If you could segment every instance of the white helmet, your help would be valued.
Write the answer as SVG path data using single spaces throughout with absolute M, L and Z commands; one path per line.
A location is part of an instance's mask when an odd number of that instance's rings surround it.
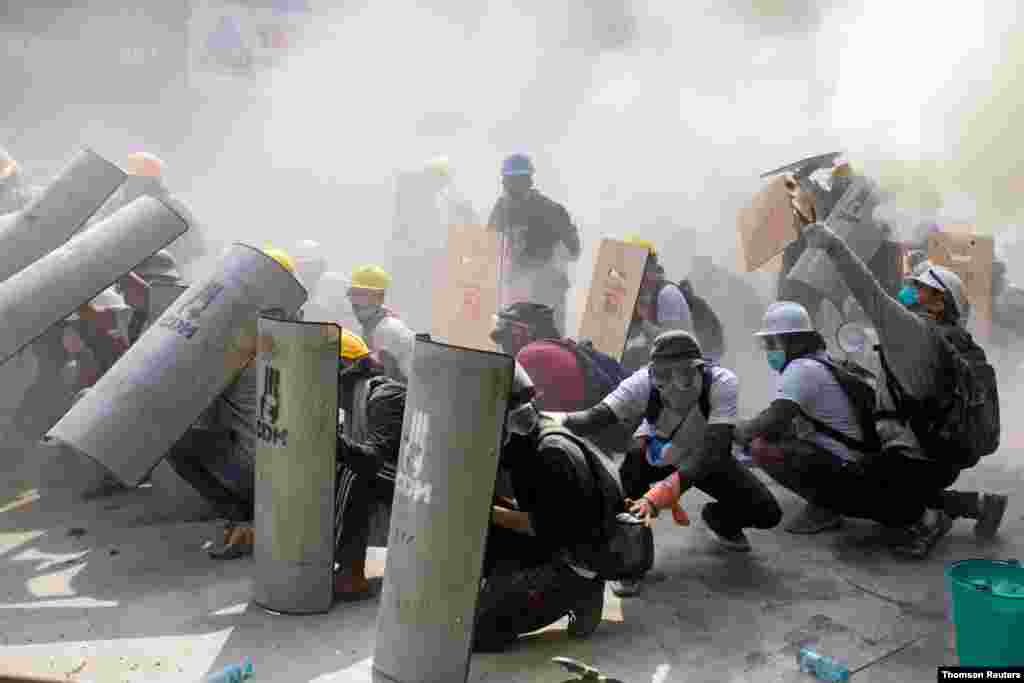
M 933 264 L 929 261 L 924 261 L 916 267 L 910 279 L 931 288 L 948 294 L 956 310 L 956 314 L 962 320 L 966 318 L 968 313 L 968 303 L 964 297 L 962 280 L 955 272 L 943 266 Z
M 759 337 L 805 332 L 815 332 L 808 312 L 801 304 L 794 302 L 782 301 L 771 304 L 764 315 L 762 329 L 754 334 Z

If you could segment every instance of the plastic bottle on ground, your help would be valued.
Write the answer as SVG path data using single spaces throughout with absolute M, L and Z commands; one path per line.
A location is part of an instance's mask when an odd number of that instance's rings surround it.
M 807 647 L 802 647 L 799 651 L 797 657 L 798 665 L 801 671 L 812 674 L 820 680 L 830 683 L 845 683 L 849 681 L 850 675 L 848 667 L 843 663 L 826 656 L 819 654 Z
M 241 683 L 254 677 L 252 661 L 247 657 L 242 664 L 232 664 L 217 672 L 209 675 L 206 680 L 206 683 Z

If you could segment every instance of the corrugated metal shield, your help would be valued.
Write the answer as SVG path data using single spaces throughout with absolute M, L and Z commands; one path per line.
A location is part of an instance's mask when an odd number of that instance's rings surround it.
M 188 224 L 158 200 L 146 197 L 135 201 L 93 228 L 82 233 L 0 284 L 0 364 L 56 323 L 74 312 L 82 304 L 88 302 L 139 263 L 185 232 Z
M 126 174 L 114 164 L 88 149 L 82 149 L 33 202 L 23 210 L 0 217 L 0 283 L 44 256 L 68 240 L 125 180 Z
M 254 603 L 275 612 L 300 614 L 328 612 L 333 600 L 333 544 L 338 402 L 338 361 L 341 327 L 330 323 L 306 323 L 263 317 L 259 318 L 259 412 L 256 425 L 255 528 L 256 537 L 254 551 L 256 566 Z
M 417 338 L 404 418 L 402 443 L 393 506 L 386 572 L 377 625 L 374 671 L 398 683 L 446 683 L 466 681 L 485 545 L 503 428 L 515 361 L 507 355 L 466 349 Z
M 208 406 L 256 355 L 257 318 L 261 312 L 278 309 L 292 316 L 305 301 L 307 294 L 294 276 L 260 250 L 238 242 L 226 252 L 212 274 L 191 286 L 139 339 L 96 384 L 47 434 L 47 439 L 71 447 L 108 468 L 124 484 L 137 485 Z

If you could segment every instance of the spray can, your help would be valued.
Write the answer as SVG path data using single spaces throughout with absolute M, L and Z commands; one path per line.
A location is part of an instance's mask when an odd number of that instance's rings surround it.
M 798 665 L 801 671 L 815 675 L 820 680 L 830 683 L 845 683 L 849 681 L 850 673 L 848 667 L 843 663 L 826 656 L 822 655 L 807 647 L 802 647 L 799 651 L 797 657 Z

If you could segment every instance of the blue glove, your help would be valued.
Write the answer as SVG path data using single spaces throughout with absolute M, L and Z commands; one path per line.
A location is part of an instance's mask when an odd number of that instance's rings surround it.
M 648 438 L 647 444 L 646 459 L 651 466 L 658 467 L 663 466 L 662 458 L 664 449 L 671 441 L 663 439 L 656 436 L 652 436 Z

